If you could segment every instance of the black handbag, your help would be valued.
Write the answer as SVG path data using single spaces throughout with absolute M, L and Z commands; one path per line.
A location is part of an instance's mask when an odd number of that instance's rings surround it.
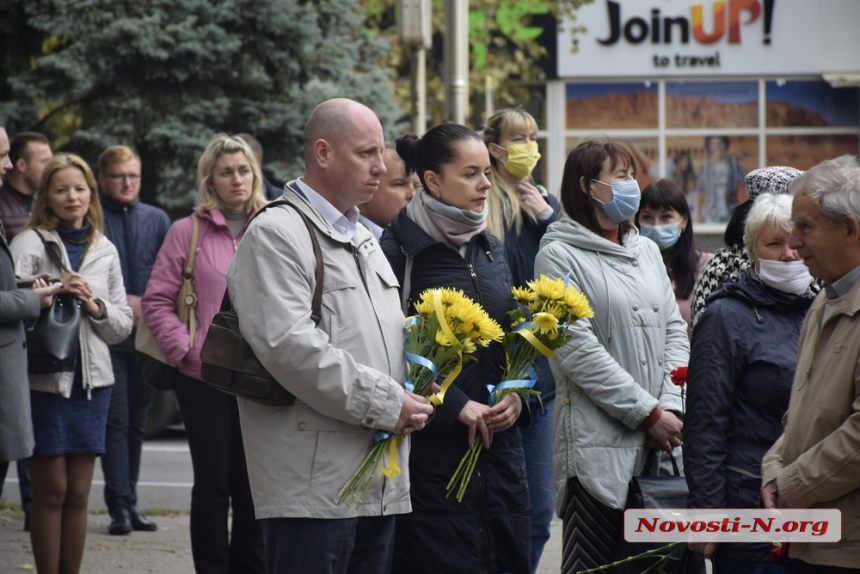
M 270 406 L 290 406 L 295 400 L 295 396 L 278 383 L 262 365 L 252 349 L 240 332 L 238 318 L 229 297 L 229 293 L 225 292 L 220 312 L 214 317 L 201 350 L 200 357 L 202 364 L 201 372 L 204 382 L 216 389 L 232 395 Z M 320 320 L 324 264 L 320 247 L 312 224 L 301 210 L 285 200 L 277 200 L 257 211 L 255 217 L 268 208 L 280 205 L 288 205 L 298 212 L 309 232 L 316 261 L 315 277 L 316 285 L 311 304 L 311 317 L 317 325 Z
M 38 318 L 28 323 L 25 329 L 28 358 L 28 374 L 46 374 L 66 372 L 74 372 L 79 354 L 81 310 L 79 301 L 73 294 L 62 293 L 54 296 L 51 305 L 42 309 Z M 59 268 L 65 270 L 60 257 L 53 248 L 53 244 L 49 245 L 40 232 L 35 231 L 44 244 L 46 253 Z
M 647 455 L 642 475 L 633 477 L 629 484 L 627 501 L 625 509 L 683 509 L 687 507 L 688 489 L 685 478 L 681 475 L 676 461 L 673 455 L 669 455 L 673 469 L 673 475 L 660 477 L 656 474 L 659 469 L 655 467 L 656 451 L 652 448 Z M 675 574 L 705 574 L 704 557 L 689 550 L 686 544 L 679 544 L 670 550 L 671 557 L 667 566 L 663 571 Z M 612 560 L 618 560 L 667 545 L 663 543 L 632 543 L 622 539 L 618 540 L 613 551 Z M 645 558 L 617 566 L 610 571 L 614 574 L 628 574 L 641 573 L 657 562 L 660 558 Z

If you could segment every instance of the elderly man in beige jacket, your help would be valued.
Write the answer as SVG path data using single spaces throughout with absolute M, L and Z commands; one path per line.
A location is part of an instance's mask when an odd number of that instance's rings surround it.
M 794 195 L 792 214 L 794 224 L 789 245 L 802 257 L 813 276 L 822 280 L 826 287 L 817 297 L 807 315 L 799 337 L 797 367 L 783 434 L 765 455 L 762 467 L 762 499 L 766 508 L 840 509 L 842 518 L 842 539 L 837 543 L 791 544 L 792 573 L 821 574 L 860 572 L 860 368 L 860 193 L 860 164 L 855 156 L 843 156 L 817 165 L 794 180 L 788 190 Z
M 358 223 L 358 205 L 371 199 L 385 170 L 382 154 L 384 143 L 380 121 L 370 109 L 349 99 L 334 99 L 318 105 L 307 122 L 304 134 L 306 174 L 286 185 L 284 198 L 294 206 L 277 206 L 260 215 L 249 226 L 228 273 L 228 291 L 239 318 L 240 329 L 266 369 L 298 399 L 289 407 L 271 407 L 239 399 L 240 419 L 255 510 L 263 530 L 268 573 L 313 573 L 390 572 L 395 515 L 411 511 L 408 465 L 409 437 L 398 443 L 399 477 L 376 472 L 361 506 L 338 505 L 338 492 L 373 447 L 374 435 L 379 430 L 404 435 L 422 428 L 433 410 L 428 401 L 403 389 L 408 374 L 403 354 L 402 316 L 397 281 L 373 234 Z M 321 319 L 317 325 L 311 318 L 311 301 L 316 285 L 312 239 L 297 210 L 307 216 L 320 245 L 324 267 Z

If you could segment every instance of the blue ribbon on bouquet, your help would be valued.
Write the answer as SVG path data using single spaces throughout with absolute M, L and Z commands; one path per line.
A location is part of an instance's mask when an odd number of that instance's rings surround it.
M 535 386 L 538 376 L 530 364 L 527 369 L 528 378 L 524 379 L 504 381 L 496 385 L 487 384 L 486 386 L 489 393 L 489 406 L 494 406 L 497 401 L 497 397 L 500 392 L 506 389 L 531 389 Z

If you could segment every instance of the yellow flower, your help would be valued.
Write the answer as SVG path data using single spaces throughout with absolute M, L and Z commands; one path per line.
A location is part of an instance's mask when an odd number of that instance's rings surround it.
M 458 341 L 450 341 L 443 331 L 441 329 L 436 331 L 435 338 L 436 343 L 442 346 L 451 346 Z
M 487 346 L 492 341 L 501 341 L 504 335 L 504 332 L 499 324 L 485 313 L 483 313 L 476 324 L 477 328 L 480 333 L 480 337 L 477 342 L 483 346 Z
M 529 286 L 539 298 L 553 300 L 562 300 L 564 293 L 564 282 L 561 278 L 554 280 L 550 279 L 542 274 L 540 277 L 528 283 Z
M 467 339 L 463 342 L 464 346 L 463 353 L 466 354 L 471 354 L 475 352 L 476 348 L 475 342 L 471 339 Z
M 547 313 L 538 313 L 533 316 L 533 321 L 543 335 L 544 334 L 551 333 L 556 331 L 558 324 L 558 319 L 553 314 Z
M 512 292 L 514 299 L 518 301 L 527 303 L 528 302 L 534 301 L 537 297 L 536 293 L 530 289 L 519 287 L 513 287 Z
M 584 294 L 574 288 L 569 286 L 565 291 L 564 296 L 564 302 L 571 309 L 571 313 L 575 319 L 584 318 L 590 318 L 594 316 L 593 310 Z

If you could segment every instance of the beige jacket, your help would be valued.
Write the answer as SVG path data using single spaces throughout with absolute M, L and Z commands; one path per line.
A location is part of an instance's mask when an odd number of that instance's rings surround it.
M 83 381 L 84 389 L 114 385 L 114 377 L 108 346 L 124 341 L 132 332 L 132 311 L 128 305 L 117 251 L 114 245 L 100 232 L 94 242 L 88 249 L 78 271 L 87 281 L 95 297 L 104 302 L 105 316 L 97 320 L 82 310 L 80 328 L 80 340 Z M 26 276 L 48 273 L 53 277 L 60 277 L 63 271 L 56 266 L 46 252 L 44 246 L 36 233 L 41 233 L 48 243 L 58 243 L 64 266 L 70 267 L 68 257 L 57 232 L 29 229 L 18 234 L 10 245 L 17 276 Z M 30 375 L 30 387 L 34 390 L 70 396 L 74 374 L 73 372 L 39 375 Z
M 838 304 L 837 309 L 825 324 L 821 325 L 826 299 L 824 291 L 816 298 L 804 322 L 798 344 L 798 362 L 783 434 L 763 458 L 762 485 L 776 480 L 781 504 L 791 508 L 836 508 L 842 512 L 842 541 L 831 544 L 791 544 L 790 556 L 812 564 L 857 568 L 860 563 L 860 365 L 860 280 Z
M 371 449 L 376 430 L 393 430 L 400 414 L 406 373 L 398 283 L 375 238 L 361 225 L 351 241 L 330 227 L 313 207 L 288 187 L 284 197 L 301 208 L 315 225 L 325 264 L 321 320 L 317 327 L 310 317 L 316 263 L 309 234 L 298 213 L 288 206 L 272 207 L 254 220 L 248 228 L 227 274 L 228 291 L 239 318 L 241 331 L 267 370 L 298 399 L 289 407 L 268 407 L 239 398 L 239 411 L 250 482 L 257 518 L 296 517 L 333 519 L 406 513 L 410 511 L 408 458 L 409 438 L 402 440 L 397 451 L 401 476 L 388 479 L 377 469 L 363 505 L 358 509 L 336 504 L 340 490 Z

